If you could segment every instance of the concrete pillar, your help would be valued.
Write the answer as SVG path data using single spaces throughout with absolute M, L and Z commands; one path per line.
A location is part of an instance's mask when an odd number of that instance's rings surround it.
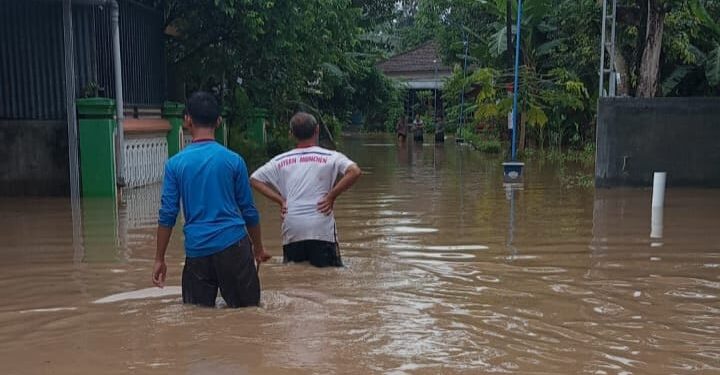
M 165 102 L 162 111 L 162 116 L 169 121 L 171 128 L 167 135 L 168 149 L 168 159 L 182 150 L 183 146 L 183 140 L 182 136 L 183 128 L 182 129 L 183 122 L 184 104 L 173 102 Z
M 228 143 L 227 134 L 228 134 L 227 129 L 227 117 L 229 113 L 229 109 L 223 106 L 221 114 L 222 118 L 222 122 L 220 126 L 216 129 L 215 134 L 216 141 L 221 144 L 227 147 Z

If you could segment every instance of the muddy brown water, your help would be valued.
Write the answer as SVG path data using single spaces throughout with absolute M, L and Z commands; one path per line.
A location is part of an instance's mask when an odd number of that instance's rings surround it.
M 179 285 L 183 258 L 181 233 L 176 229 L 168 254 L 169 285 L 165 290 L 149 289 L 154 246 L 154 234 L 159 188 L 153 187 L 130 191 L 119 210 L 107 200 L 86 200 L 74 217 L 68 199 L 0 199 L 0 374 L 476 374 L 494 372 L 520 373 L 663 374 L 720 373 L 720 190 L 671 189 L 667 192 L 662 239 L 650 239 L 650 191 L 641 189 L 600 190 L 562 187 L 556 164 L 529 162 L 524 189 L 511 192 L 502 186 L 500 161 L 449 143 L 440 147 L 396 147 L 388 137 L 345 137 L 342 149 L 366 170 L 360 183 L 338 201 L 336 209 L 345 269 L 316 269 L 301 265 L 282 265 L 280 256 L 261 268 L 262 307 L 242 310 L 189 308 L 180 304 Z M 258 198 L 267 248 L 274 255 L 281 256 L 278 209 Z

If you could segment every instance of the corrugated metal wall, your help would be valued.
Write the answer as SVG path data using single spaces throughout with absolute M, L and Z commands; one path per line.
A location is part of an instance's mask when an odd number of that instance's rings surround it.
M 61 3 L 32 4 L 19 1 L 0 1 L 0 119 L 63 119 L 65 111 L 63 63 L 63 32 Z
M 164 42 L 164 14 L 140 5 L 130 2 L 122 2 L 120 12 L 121 48 L 123 52 L 123 71 L 134 73 L 124 75 L 123 82 L 125 101 L 130 104 L 145 105 L 152 105 L 161 104 L 165 99 L 166 68 Z
M 11 1 L 0 1 L 0 119 L 64 119 L 65 115 L 62 12 L 61 2 Z M 162 13 L 128 1 L 120 0 L 120 23 L 124 98 L 127 105 L 160 105 L 165 99 L 166 68 L 163 35 L 163 17 Z M 77 95 L 81 96 L 87 84 L 96 83 L 101 89 L 100 95 L 114 98 L 110 8 L 94 6 L 73 6 L 74 33 L 76 54 Z
M 129 105 L 160 105 L 165 99 L 166 66 L 163 33 L 164 21 L 162 13 L 128 1 L 120 2 L 120 22 L 124 101 Z M 110 67 L 110 69 L 98 69 L 97 82 L 105 89 L 104 96 L 114 97 L 114 77 L 112 67 L 112 47 L 111 30 L 108 26 L 111 21 L 110 10 L 94 7 L 94 30 L 96 34 L 95 47 L 98 67 Z
M 76 83 L 76 96 L 82 96 L 83 88 L 90 82 L 97 82 L 98 70 L 101 65 L 98 65 L 96 40 L 97 36 L 97 29 L 96 24 L 97 12 L 96 7 L 80 6 L 74 6 L 73 11 L 74 47 L 76 55 L 75 58 L 77 80 Z

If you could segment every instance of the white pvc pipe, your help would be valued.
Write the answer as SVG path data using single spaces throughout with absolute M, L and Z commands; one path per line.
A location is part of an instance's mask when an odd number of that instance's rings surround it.
M 73 35 L 73 30 L 72 5 L 70 0 L 63 0 L 63 32 L 65 48 L 64 53 L 65 87 L 66 108 L 67 116 L 68 142 L 69 169 L 70 191 L 71 202 L 80 199 L 80 176 L 78 152 L 78 134 L 75 95 L 75 83 L 76 73 L 74 59 L 75 55 Z M 80 214 L 73 210 L 73 217 Z M 72 208 L 77 208 L 73 204 Z
M 654 172 L 651 216 L 651 231 L 650 238 L 663 238 L 664 207 L 664 202 L 666 183 L 666 172 Z
M 653 184 L 652 207 L 660 207 L 664 206 L 664 202 L 666 182 L 666 172 L 654 172 Z
M 650 237 L 656 239 L 663 238 L 663 229 L 664 209 L 661 205 L 657 207 L 652 207 L 651 218 L 651 232 Z
M 119 18 L 119 6 L 116 0 L 110 0 L 111 10 L 111 20 L 113 48 L 113 61 L 115 84 L 116 115 L 117 127 L 117 141 L 119 149 L 117 152 L 118 159 L 117 172 L 118 185 L 125 186 L 125 159 L 124 150 L 125 146 L 124 133 L 124 104 L 123 97 L 122 74 L 120 43 Z

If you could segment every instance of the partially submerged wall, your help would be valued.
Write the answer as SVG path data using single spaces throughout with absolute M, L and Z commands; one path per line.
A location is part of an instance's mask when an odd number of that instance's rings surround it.
M 67 125 L 65 121 L 39 120 L 0 120 L 0 196 L 60 196 L 69 194 L 69 181 L 67 131 Z
M 720 187 L 720 98 L 602 98 L 599 103 L 597 131 L 597 151 L 595 181 L 598 187 L 631 186 L 652 186 L 653 171 L 664 171 L 668 173 L 667 184 L 673 186 Z

